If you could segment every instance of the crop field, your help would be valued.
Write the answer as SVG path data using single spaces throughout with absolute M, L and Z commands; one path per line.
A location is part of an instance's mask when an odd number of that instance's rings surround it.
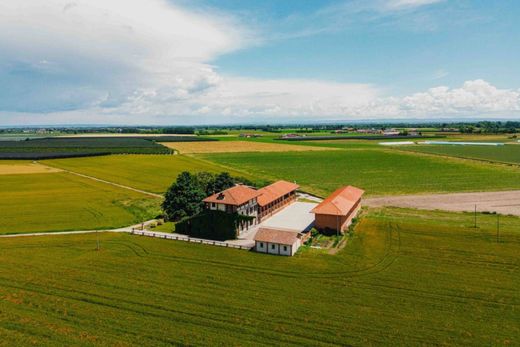
M 50 167 L 41 164 L 29 162 L 11 161 L 0 161 L 0 175 L 33 174 L 50 173 L 54 173 L 62 170 Z
M 236 153 L 199 155 L 203 158 L 233 168 L 239 168 L 253 174 L 272 179 L 277 178 L 298 182 L 304 190 L 323 195 L 328 194 L 341 185 L 354 185 L 365 189 L 368 195 L 407 194 L 432 192 L 481 191 L 516 189 L 520 188 L 520 169 L 485 163 L 476 163 L 455 159 L 439 158 L 403 152 L 369 149 L 356 149 L 354 150 L 314 152 L 270 153 Z
M 150 197 L 134 192 L 62 172 L 58 173 L 34 174 L 29 175 L 19 174 L 0 176 L 0 234 L 13 233 L 73 230 L 84 230 L 121 227 L 141 222 L 155 217 L 160 211 L 159 207 L 160 199 Z
M 112 155 L 112 156 L 48 160 L 41 162 L 47 165 L 76 172 L 139 189 L 156 193 L 163 193 L 175 180 L 180 172 L 185 171 L 196 172 L 200 171 L 217 172 L 227 171 L 236 176 L 245 176 L 248 174 L 226 167 L 220 166 L 216 164 L 181 155 L 170 155 L 166 156 L 158 155 Z
M 313 151 L 334 150 L 337 148 L 330 148 L 314 146 L 307 146 L 293 145 L 282 143 L 274 143 L 251 141 L 220 141 L 207 143 L 201 142 L 172 142 L 162 143 L 163 145 L 176 150 L 183 154 L 217 153 L 253 152 L 285 152 L 294 151 L 298 152 L 305 151 Z
M 307 249 L 292 258 L 272 256 L 210 246 L 119 234 L 100 234 L 101 251 L 96 251 L 96 235 L 80 235 L 10 239 L 0 239 L 0 301 L 0 334 L 5 345 L 127 345 L 146 346 L 169 345 L 272 345 L 275 340 L 277 345 L 512 345 L 520 339 L 519 314 L 520 219 L 503 217 L 500 244 L 495 241 L 494 216 L 481 215 L 479 229 L 470 228 L 472 215 L 392 209 L 372 211 L 362 220 L 344 249 L 334 256 Z
M 399 149 L 408 150 L 417 152 L 450 156 L 464 158 L 475 159 L 505 163 L 520 164 L 520 146 L 516 145 L 492 146 L 468 146 L 446 145 L 419 145 L 415 146 L 398 147 Z
M 0 141 L 0 159 L 37 159 L 101 155 L 120 153 L 151 154 L 170 154 L 171 150 L 151 140 L 139 138 L 65 138 L 54 137 L 54 138 L 35 139 L 23 141 Z

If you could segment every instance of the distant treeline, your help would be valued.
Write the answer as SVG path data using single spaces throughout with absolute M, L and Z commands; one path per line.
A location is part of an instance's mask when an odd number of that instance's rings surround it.
M 231 131 L 261 131 L 275 133 L 280 133 L 289 131 L 297 133 L 308 133 L 348 129 L 352 130 L 365 129 L 375 129 L 382 130 L 394 128 L 401 129 L 420 129 L 424 131 L 472 133 L 514 133 L 520 131 L 520 121 L 489 121 L 467 122 L 415 122 L 375 122 L 371 123 L 347 122 L 342 122 L 323 124 L 317 123 L 285 124 L 281 125 L 271 124 L 258 125 L 196 126 L 154 126 L 132 127 L 47 127 L 8 128 L 0 129 L 0 133 L 8 134 L 12 133 L 51 134 L 55 133 L 70 134 L 90 134 L 103 133 L 126 134 L 177 134 L 224 135 Z

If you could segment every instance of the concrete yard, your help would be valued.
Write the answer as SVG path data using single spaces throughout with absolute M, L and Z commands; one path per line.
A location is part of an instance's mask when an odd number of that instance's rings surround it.
M 265 227 L 287 229 L 302 231 L 309 230 L 314 222 L 314 214 L 309 212 L 318 204 L 306 202 L 295 202 L 281 210 L 270 218 L 261 223 L 261 226 Z
M 314 214 L 310 213 L 310 212 L 318 203 L 302 202 L 294 202 L 261 223 L 253 227 L 239 237 L 239 239 L 246 240 L 252 240 L 260 227 L 267 227 L 277 229 L 284 229 L 297 231 L 301 232 L 310 230 L 312 228 L 314 221 Z

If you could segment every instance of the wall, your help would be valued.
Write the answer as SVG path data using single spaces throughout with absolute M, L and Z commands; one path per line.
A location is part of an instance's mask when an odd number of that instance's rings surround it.
M 341 233 L 348 228 L 352 222 L 352 219 L 356 216 L 362 206 L 359 203 L 352 212 L 351 210 L 347 216 L 338 216 L 319 214 L 315 214 L 315 225 L 316 229 L 321 230 L 328 228 L 328 229 L 337 230 L 339 224 Z
M 293 256 L 299 248 L 300 244 L 299 239 L 292 245 L 282 245 L 274 243 L 265 242 L 261 242 L 255 241 L 255 251 L 261 253 L 267 253 L 276 255 L 289 256 Z M 284 246 L 286 246 L 288 250 L 284 250 Z

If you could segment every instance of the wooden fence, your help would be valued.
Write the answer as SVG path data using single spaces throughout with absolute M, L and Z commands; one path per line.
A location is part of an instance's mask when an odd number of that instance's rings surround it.
M 132 229 L 131 234 L 135 235 L 151 237 L 189 242 L 197 243 L 216 246 L 231 248 L 246 250 L 250 250 L 253 246 L 247 246 L 239 245 L 221 241 L 210 240 L 206 239 L 194 238 L 178 235 L 172 235 L 164 233 L 160 233 L 147 231 L 144 231 Z

